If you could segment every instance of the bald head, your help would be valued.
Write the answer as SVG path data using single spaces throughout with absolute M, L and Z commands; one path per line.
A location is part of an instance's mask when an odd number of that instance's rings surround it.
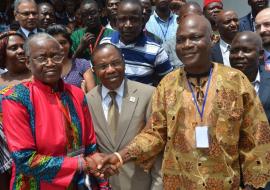
M 270 15 L 270 8 L 266 8 L 264 9 L 258 13 L 255 19 L 255 23 L 257 19 L 261 17 L 263 17 L 267 15 Z
M 30 56 L 31 51 L 32 52 L 31 48 L 33 45 L 34 44 L 41 44 L 47 41 L 52 41 L 58 45 L 60 50 L 61 48 L 62 50 L 62 47 L 57 40 L 50 35 L 46 33 L 38 33 L 34 35 L 27 39 L 27 40 L 24 45 L 25 54 L 28 56 Z
M 182 19 L 180 20 L 179 25 L 178 30 L 185 28 L 181 25 L 191 25 L 196 28 L 199 27 L 200 27 L 204 28 L 207 33 L 209 33 L 209 35 L 212 35 L 212 30 L 210 22 L 203 16 L 201 15 L 193 14 L 189 14 L 191 15 L 187 15 Z
M 241 32 L 237 34 L 236 35 L 232 42 L 231 46 L 233 47 L 234 46 L 236 42 L 248 42 L 256 47 L 258 50 L 259 51 L 263 48 L 262 45 L 262 41 L 259 35 L 253 32 L 249 31 L 243 31 L 245 32 Z
M 181 7 L 178 13 L 179 17 L 181 18 L 186 16 L 190 14 L 204 15 L 203 14 L 202 10 L 200 6 L 197 2 L 190 1 L 192 2 L 188 2 Z

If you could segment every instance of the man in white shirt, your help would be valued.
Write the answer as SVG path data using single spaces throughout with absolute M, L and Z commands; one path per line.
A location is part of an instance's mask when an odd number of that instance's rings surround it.
M 238 32 L 239 28 L 239 23 L 237 14 L 233 11 L 232 10 L 228 10 L 226 11 L 222 11 L 218 14 L 217 19 L 217 25 L 220 35 L 220 41 L 213 46 L 211 54 L 212 61 L 220 63 L 222 63 L 227 66 L 230 66 L 229 56 L 230 52 L 230 45 L 233 39 Z
M 97 140 L 98 148 L 101 153 L 113 153 L 125 147 L 145 126 L 149 118 L 152 111 L 151 106 L 151 100 L 152 94 L 155 88 L 144 84 L 129 80 L 124 78 L 125 72 L 125 65 L 123 57 L 119 49 L 112 44 L 104 43 L 97 47 L 92 54 L 92 61 L 94 71 L 102 83 L 96 87 L 87 94 L 87 98 L 89 109 L 91 113 L 94 124 Z M 162 181 L 160 173 L 161 161 L 161 156 L 155 163 L 151 171 L 147 173 L 141 168 L 133 163 L 130 163 L 121 168 L 118 176 L 114 176 L 110 178 L 110 182 L 112 189 L 123 190 L 162 190 Z
M 19 22 L 20 27 L 17 32 L 21 33 L 25 38 L 27 38 L 36 33 L 41 32 L 41 30 L 37 28 L 38 22 L 38 10 L 37 5 L 34 0 L 16 0 L 14 3 L 14 10 L 15 20 Z

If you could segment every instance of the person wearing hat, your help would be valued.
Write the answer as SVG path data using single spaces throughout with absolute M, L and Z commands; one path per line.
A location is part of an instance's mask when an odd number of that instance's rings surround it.
M 216 22 L 217 16 L 220 11 L 223 10 L 223 5 L 222 0 L 204 0 L 203 8 L 203 12 L 205 16 L 209 21 L 211 24 L 212 29 L 214 33 L 213 38 L 213 44 L 217 43 L 219 41 L 220 37 L 218 30 L 218 28 Z

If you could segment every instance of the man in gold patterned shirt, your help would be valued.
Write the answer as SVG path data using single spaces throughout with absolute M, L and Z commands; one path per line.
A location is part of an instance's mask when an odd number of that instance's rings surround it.
M 114 173 L 113 169 L 128 161 L 134 160 L 147 170 L 158 153 L 164 151 L 163 163 L 162 167 L 164 187 L 165 190 L 236 190 L 240 188 L 249 189 L 257 189 L 264 186 L 270 180 L 270 128 L 262 106 L 256 93 L 246 76 L 238 70 L 214 63 L 209 60 L 212 33 L 210 24 L 204 17 L 197 15 L 189 15 L 182 19 L 176 35 L 176 53 L 185 66 L 165 76 L 158 86 L 153 98 L 151 125 L 147 126 L 128 146 L 119 152 L 103 158 L 103 165 L 112 165 L 106 172 L 110 174 Z

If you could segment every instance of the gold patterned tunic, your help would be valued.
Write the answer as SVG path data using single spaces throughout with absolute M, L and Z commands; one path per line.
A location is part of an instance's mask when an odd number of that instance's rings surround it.
M 153 105 L 152 126 L 146 129 L 134 139 L 128 147 L 128 151 L 131 157 L 136 158 L 136 162 L 140 164 L 146 169 L 150 168 L 149 161 L 156 156 L 159 152 L 164 150 L 164 155 L 162 168 L 164 187 L 165 190 L 234 190 L 239 189 L 240 183 L 240 175 L 242 175 L 242 181 L 245 185 L 249 184 L 255 187 L 264 187 L 267 182 L 270 181 L 270 130 L 268 122 L 262 106 L 252 86 L 244 74 L 234 69 L 215 63 L 214 66 L 203 118 L 203 122 L 201 122 L 200 116 L 196 109 L 188 84 L 185 71 L 181 68 L 167 75 L 158 86 L 153 98 Z M 200 124 L 208 125 L 209 139 L 209 148 L 196 148 L 195 143 L 195 127 Z

